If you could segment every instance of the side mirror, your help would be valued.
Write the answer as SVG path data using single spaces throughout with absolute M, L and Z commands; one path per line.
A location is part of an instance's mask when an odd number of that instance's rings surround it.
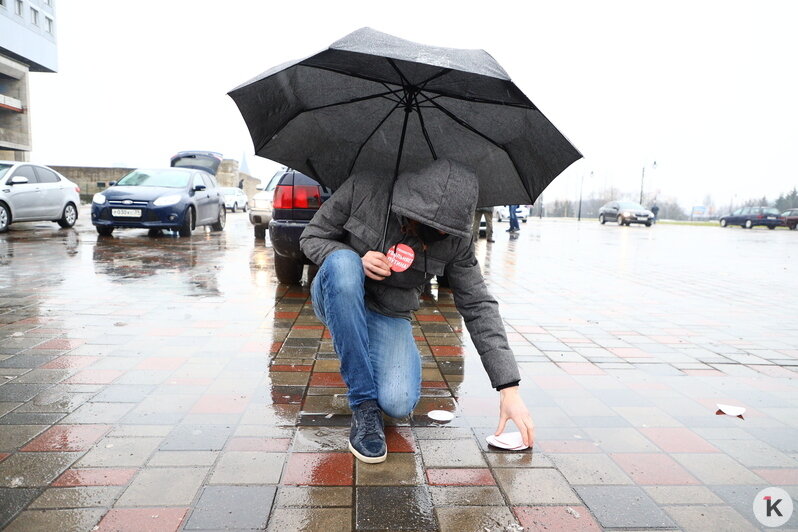
M 257 185 L 256 188 L 256 190 L 262 191 L 266 189 L 265 188 L 263 185 Z
M 206 190 L 206 186 L 204 185 L 195 185 L 194 187 L 194 191 L 201 191 Z
M 15 185 L 28 184 L 29 182 L 28 178 L 23 176 L 15 176 L 13 177 L 12 177 L 9 184 L 11 185 Z
M 117 182 L 118 181 L 110 181 L 109 184 L 109 186 L 115 186 Z

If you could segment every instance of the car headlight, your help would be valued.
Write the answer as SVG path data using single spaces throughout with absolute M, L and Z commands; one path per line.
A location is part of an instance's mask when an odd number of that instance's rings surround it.
M 93 196 L 92 201 L 94 203 L 100 205 L 104 204 L 106 202 L 106 198 L 103 194 L 99 193 L 95 193 Z
M 622 215 L 624 217 L 630 217 L 631 215 L 631 213 L 629 212 L 623 212 Z
M 154 206 L 169 206 L 174 205 L 181 201 L 181 195 L 165 195 L 167 196 L 162 196 L 153 201 Z

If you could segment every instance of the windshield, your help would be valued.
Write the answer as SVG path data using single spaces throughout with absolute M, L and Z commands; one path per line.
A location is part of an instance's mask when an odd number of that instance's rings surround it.
M 117 186 L 141 186 L 156 187 L 183 188 L 187 186 L 189 181 L 190 173 L 184 171 L 166 170 L 135 170 L 117 182 Z
M 764 213 L 770 215 L 778 215 L 780 214 L 778 209 L 776 208 L 766 208 L 765 210 L 764 208 Z
M 630 202 L 622 202 L 624 201 L 620 202 L 619 203 L 620 208 L 626 209 L 645 210 L 645 208 L 639 204 L 638 203 Z
M 1 179 L 5 176 L 8 171 L 12 166 L 13 165 L 4 164 L 0 164 L 0 179 Z
M 224 187 L 222 190 L 224 195 L 237 195 L 240 189 L 233 187 Z

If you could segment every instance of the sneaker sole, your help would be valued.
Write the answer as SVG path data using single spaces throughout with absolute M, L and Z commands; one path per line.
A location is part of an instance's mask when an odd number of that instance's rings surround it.
M 387 458 L 387 450 L 384 455 L 376 457 L 368 457 L 361 454 L 352 446 L 351 442 L 348 442 L 348 447 L 351 453 L 359 460 L 363 462 L 372 464 L 384 462 Z

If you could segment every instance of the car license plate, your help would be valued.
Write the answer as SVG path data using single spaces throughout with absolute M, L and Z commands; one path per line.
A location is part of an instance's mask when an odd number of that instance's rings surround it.
M 648 216 L 646 215 L 638 215 L 637 217 L 644 220 L 648 218 Z
M 767 219 L 770 220 L 774 220 L 777 219 L 773 216 L 768 216 Z
M 123 217 L 136 218 L 141 217 L 141 210 L 137 209 L 112 209 L 112 216 L 117 217 Z

